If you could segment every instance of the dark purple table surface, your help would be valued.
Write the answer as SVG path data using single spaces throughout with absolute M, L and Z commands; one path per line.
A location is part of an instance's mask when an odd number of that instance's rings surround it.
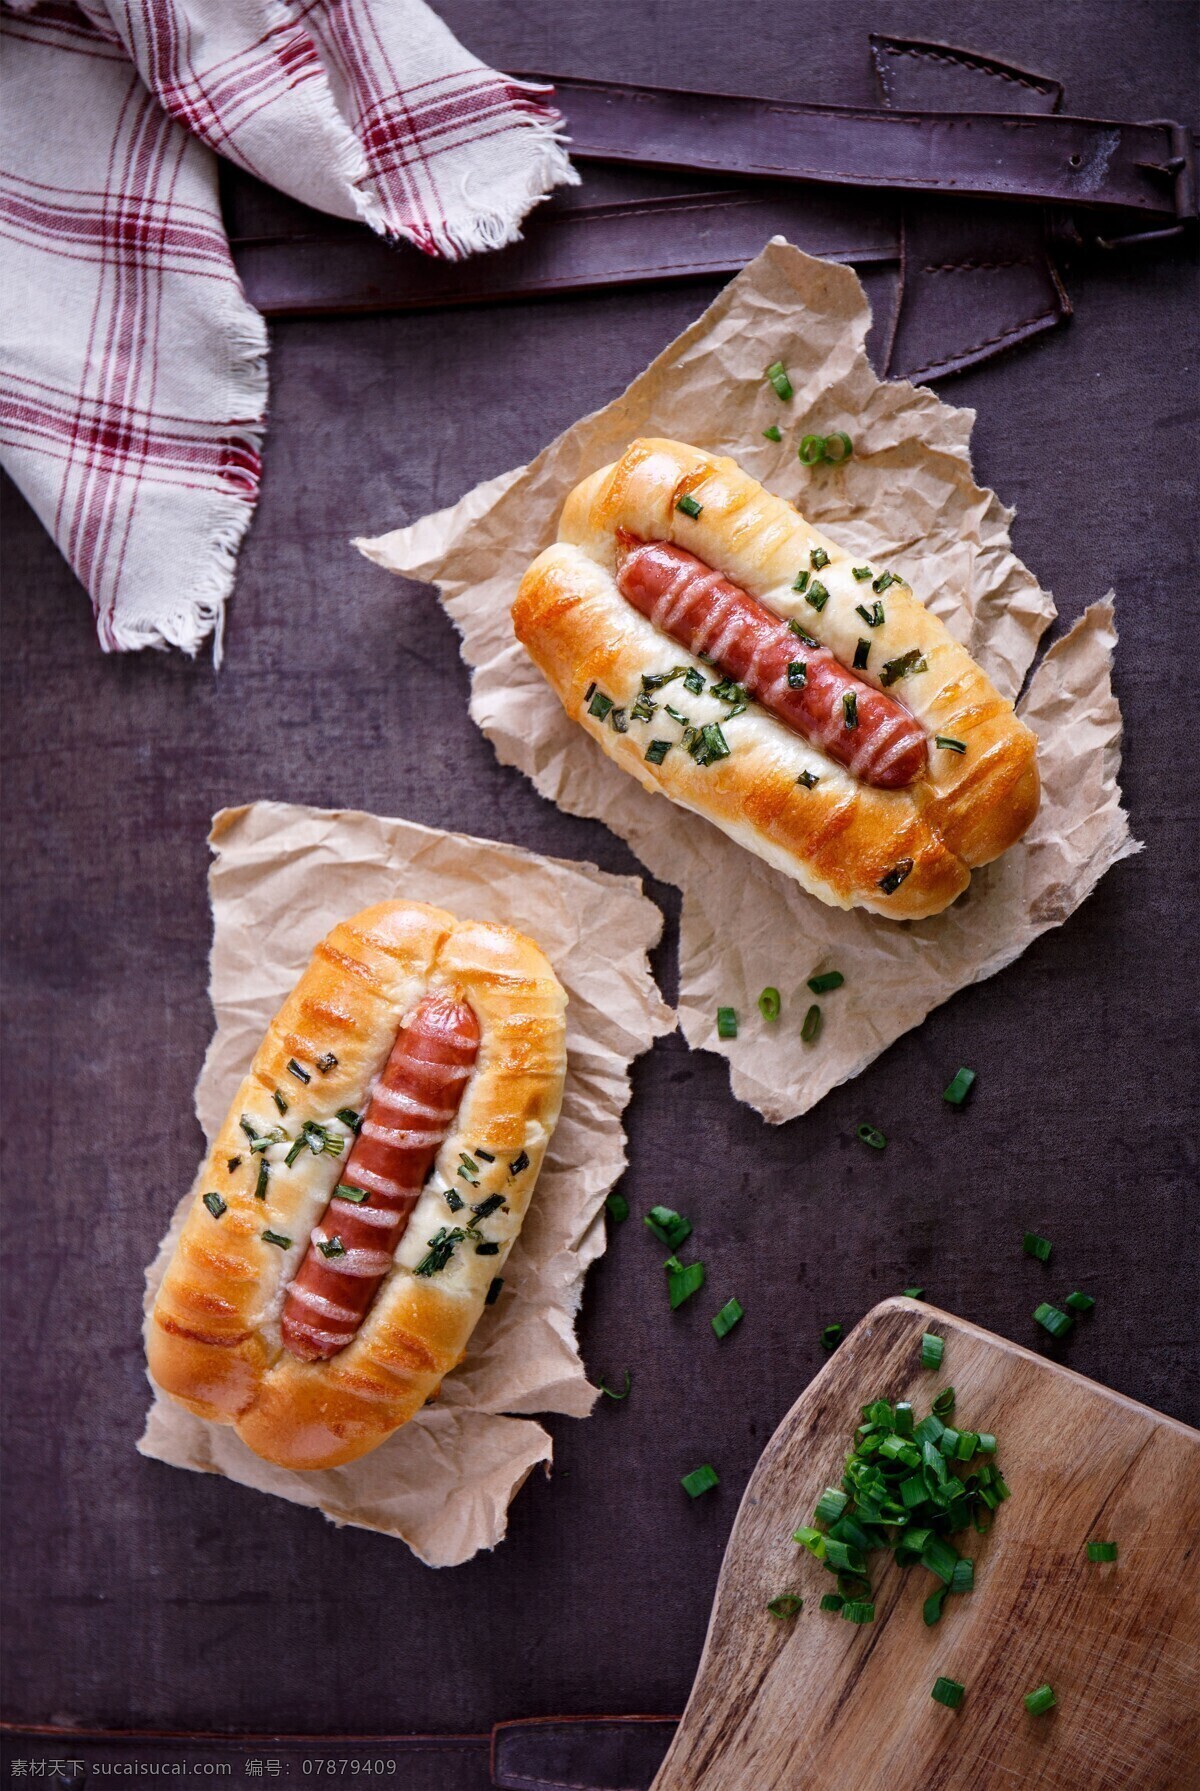
M 1188 422 L 1196 400 L 1195 260 L 1184 252 L 1090 261 L 1071 275 L 1075 322 L 1021 352 L 944 385 L 947 398 L 977 408 L 976 471 L 1016 508 L 1015 545 L 1071 619 L 1113 585 L 1122 637 L 1115 676 L 1127 724 L 1123 784 L 1143 854 L 1111 872 L 1087 906 L 996 979 L 960 994 L 804 1119 L 774 1130 L 730 1099 L 724 1064 L 669 1038 L 636 1066 L 625 1191 L 636 1216 L 661 1199 L 692 1215 L 714 1296 L 667 1313 L 659 1247 L 634 1217 L 587 1281 L 580 1335 L 592 1375 L 633 1373 L 633 1397 L 582 1422 L 552 1419 L 557 1471 L 521 1491 L 501 1548 L 454 1572 L 431 1573 L 397 1544 L 213 1479 L 143 1461 L 134 1451 L 147 1398 L 139 1333 L 142 1268 L 202 1147 L 190 1097 L 209 1033 L 205 832 L 214 809 L 259 798 L 358 806 L 636 872 L 637 862 L 602 826 L 561 815 L 495 756 L 466 715 L 467 681 L 451 626 L 430 591 L 401 584 L 355 555 L 348 537 L 412 520 L 528 456 L 582 413 L 607 401 L 714 296 L 716 283 L 427 315 L 293 322 L 273 329 L 270 424 L 260 511 L 243 551 L 221 674 L 176 656 L 101 657 L 84 595 L 22 502 L 8 490 L 4 629 L 8 1247 L 5 1715 L 22 1720 L 253 1730 L 483 1730 L 495 1719 L 565 1711 L 680 1710 L 693 1677 L 722 1550 L 742 1487 L 772 1429 L 822 1362 L 818 1332 L 914 1281 L 937 1302 L 1181 1418 L 1198 1419 L 1194 1040 L 1197 852 L 1193 719 L 1200 634 Z M 849 103 L 873 103 L 867 31 L 921 32 L 1061 76 L 1078 112 L 1194 120 L 1195 16 L 1184 0 L 1019 1 L 998 11 L 846 0 L 835 8 L 629 0 L 595 4 L 442 0 L 442 14 L 470 47 L 496 64 Z M 1096 1314 L 1056 1347 L 1032 1326 L 1032 1307 L 1075 1286 L 1097 1296 Z M 980 1072 L 970 1110 L 944 1109 L 939 1090 L 959 1063 Z M 677 1480 L 702 1460 L 719 1467 L 720 1492 L 690 1503 Z M 650 884 L 669 921 L 657 968 L 671 996 L 676 893 Z M 747 1320 L 718 1346 L 708 1313 L 733 1293 Z M 886 1155 L 864 1153 L 851 1132 L 866 1117 L 890 1136 Z M 1027 1227 L 1054 1240 L 1050 1269 L 1020 1255 Z

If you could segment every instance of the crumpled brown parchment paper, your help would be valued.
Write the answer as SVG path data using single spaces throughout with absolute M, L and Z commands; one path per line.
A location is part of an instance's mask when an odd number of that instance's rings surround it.
M 536 1464 L 552 1460 L 551 1438 L 528 1414 L 550 1411 L 585 1417 L 597 1398 L 580 1361 L 574 1329 L 586 1269 L 605 1249 L 603 1202 L 627 1161 L 621 1115 L 629 1098 L 629 1064 L 676 1023 L 651 977 L 647 954 L 661 932 L 661 915 L 637 881 L 504 845 L 372 815 L 263 802 L 218 813 L 209 839 L 217 854 L 209 876 L 214 929 L 209 986 L 217 1024 L 196 1089 L 197 1115 L 211 1139 L 273 1014 L 304 968 L 317 941 L 339 920 L 376 901 L 401 897 L 444 905 L 461 916 L 510 923 L 540 943 L 568 993 L 566 1089 L 560 1119 L 497 1304 L 485 1310 L 461 1366 L 445 1379 L 440 1397 L 369 1456 L 342 1468 L 301 1473 L 263 1463 L 225 1426 L 208 1423 L 156 1392 L 139 1451 L 177 1466 L 212 1472 L 321 1511 L 329 1518 L 398 1536 L 428 1565 L 456 1565 L 503 1538 L 510 1502 Z M 146 1308 L 149 1312 L 191 1194 L 182 1203 L 147 1275 Z
M 618 399 L 561 435 L 531 463 L 478 486 L 454 506 L 358 547 L 384 568 L 437 583 L 472 672 L 471 713 L 504 762 L 518 765 L 560 808 L 602 820 L 626 840 L 654 875 L 682 889 L 679 1016 L 689 1043 L 729 1057 L 733 1092 L 774 1123 L 795 1117 L 864 1066 L 957 989 L 995 973 L 1082 903 L 1108 868 L 1136 850 L 1118 790 L 1121 718 L 1110 682 L 1116 635 L 1110 593 L 1053 646 L 1033 675 L 1018 711 L 1040 736 L 1041 814 L 1022 843 L 974 877 L 969 891 L 941 917 L 905 923 L 827 907 L 707 824 L 633 782 L 571 721 L 513 635 L 508 608 L 527 563 L 555 537 L 561 504 L 574 484 L 645 434 L 673 437 L 731 456 L 866 561 L 900 570 L 1008 697 L 1019 692 L 1055 607 L 1010 548 L 1011 511 L 974 481 L 968 448 L 974 413 L 944 404 L 931 390 L 877 379 L 864 353 L 870 311 L 857 275 L 775 239 Z M 799 1038 L 810 974 L 830 967 L 844 972 L 846 985 L 823 1004 L 823 1030 L 812 1047 Z M 849 432 L 855 453 L 845 466 L 804 469 L 795 452 L 803 433 Z M 777 358 L 787 364 L 796 397 L 782 405 L 762 375 Z M 779 987 L 784 1009 L 775 1025 L 760 1020 L 756 999 L 765 985 Z M 717 1006 L 738 1010 L 739 1037 L 717 1041 Z M 777 446 L 761 433 L 774 422 L 784 434 Z

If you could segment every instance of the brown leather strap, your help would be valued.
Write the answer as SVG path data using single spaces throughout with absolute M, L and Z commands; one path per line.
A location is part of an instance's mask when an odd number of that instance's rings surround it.
M 554 83 L 556 104 L 566 116 L 572 158 L 690 169 L 775 179 L 1041 202 L 1139 213 L 1161 222 L 1196 216 L 1196 198 L 1191 140 L 1174 123 L 1125 123 L 1064 116 L 838 107 L 675 90 L 539 74 L 528 77 Z
M 499 1791 L 648 1791 L 678 1725 L 678 1717 L 630 1716 L 540 1719 L 498 1724 L 493 1728 L 492 1779 Z

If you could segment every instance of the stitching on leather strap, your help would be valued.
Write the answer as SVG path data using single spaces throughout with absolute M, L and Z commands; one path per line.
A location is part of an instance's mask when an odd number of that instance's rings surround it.
M 1056 320 L 1060 314 L 1053 307 L 1027 318 L 997 334 L 967 348 L 955 351 L 955 360 L 971 355 L 1014 339 L 1024 330 L 1039 322 Z M 901 377 L 911 382 L 945 366 L 945 362 L 936 360 L 919 368 L 905 371 Z M 587 1791 L 587 1788 L 572 1788 L 572 1791 Z
M 1045 96 L 1050 96 L 1058 92 L 1058 83 L 1050 85 L 981 58 L 963 52 L 889 43 L 883 43 L 881 47 L 885 53 L 894 57 L 904 56 L 949 65 L 955 65 L 1017 85 Z
M 926 264 L 921 271 L 926 274 L 936 274 L 963 271 L 999 271 L 1010 268 L 1026 266 L 1039 268 L 1044 264 L 1033 256 L 1025 256 L 1002 261 L 982 261 L 970 259 L 940 264 Z

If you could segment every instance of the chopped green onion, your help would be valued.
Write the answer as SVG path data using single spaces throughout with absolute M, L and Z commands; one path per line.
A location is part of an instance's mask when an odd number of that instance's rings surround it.
M 466 1203 L 453 1188 L 445 1191 L 444 1197 L 447 1204 L 452 1212 L 461 1211 Z
M 717 1007 L 717 1034 L 720 1039 L 735 1039 L 738 1035 L 738 1024 L 736 1012 L 732 1007 Z
M 823 1611 L 839 1612 L 842 1608 L 845 1601 L 842 1596 L 836 1593 L 831 1593 L 822 1595 L 819 1608 Z
M 801 689 L 805 687 L 807 682 L 807 663 L 794 661 L 787 665 L 787 684 L 790 689 Z
M 758 1005 L 760 1013 L 765 1021 L 772 1022 L 777 1021 L 781 1012 L 781 997 L 778 989 L 773 986 L 768 986 L 763 989 L 758 999 Z
M 588 713 L 602 721 L 606 718 L 613 707 L 613 699 L 597 688 L 588 705 Z
M 830 563 L 830 557 L 825 549 L 819 546 L 810 550 L 810 564 L 813 570 L 821 570 Z
M 267 1197 L 269 1171 L 270 1167 L 265 1156 L 260 1156 L 254 1192 L 254 1197 L 264 1201 Z
M 1066 1297 L 1064 1304 L 1073 1312 L 1082 1313 L 1090 1312 L 1095 1307 L 1095 1300 L 1092 1296 L 1079 1292 L 1073 1292 Z
M 1057 1701 L 1054 1691 L 1048 1683 L 1044 1683 L 1034 1691 L 1024 1696 L 1024 1704 L 1027 1711 L 1033 1715 L 1043 1714 L 1055 1705 Z
M 881 1151 L 886 1147 L 887 1139 L 877 1127 L 864 1123 L 856 1127 L 856 1135 L 861 1141 L 877 1151 Z
M 790 1593 L 786 1593 L 777 1596 L 768 1602 L 766 1608 L 774 1617 L 788 1621 L 798 1615 L 802 1608 L 804 1602 L 800 1596 Z
M 691 667 L 684 673 L 683 686 L 692 694 L 703 694 L 706 687 L 703 674 L 696 667 Z
M 294 1058 L 290 1058 L 286 1066 L 287 1070 L 295 1077 L 303 1083 L 308 1084 L 311 1080 L 311 1075 L 299 1065 Z
M 821 581 L 813 578 L 806 593 L 806 600 L 813 608 L 819 612 L 824 608 L 828 600 L 829 592 Z
M 486 1197 L 481 1201 L 472 1205 L 472 1210 L 478 1220 L 484 1219 L 504 1205 L 505 1197 L 499 1193 L 495 1193 Z
M 624 1390 L 618 1391 L 611 1389 L 603 1378 L 598 1383 L 600 1391 L 612 1400 L 619 1402 L 627 1398 L 631 1388 L 631 1371 L 627 1368 L 625 1372 Z
M 609 716 L 610 724 L 616 732 L 623 734 L 628 732 L 628 713 L 624 707 L 613 707 Z
M 977 1450 L 982 1453 L 995 1453 L 996 1447 L 996 1438 L 994 1434 L 988 1433 L 978 1433 L 977 1440 Z
M 962 1067 L 956 1073 L 943 1092 L 943 1102 L 961 1107 L 976 1079 L 976 1072 L 968 1068 Z
M 884 663 L 880 676 L 880 682 L 886 688 L 903 677 L 926 671 L 927 664 L 920 649 L 914 648 L 892 660 Z M 880 581 L 876 580 L 873 588 L 880 589 Z
M 488 1151 L 480 1147 L 475 1147 L 475 1155 L 482 1160 L 491 1163 L 495 1161 L 495 1154 Z
M 362 1122 L 361 1116 L 355 1110 L 345 1107 L 337 1111 L 335 1117 L 349 1129 L 356 1133 L 360 1130 Z
M 932 1403 L 932 1411 L 940 1417 L 944 1417 L 953 1410 L 955 1403 L 955 1391 L 953 1387 L 949 1387 L 942 1390 L 934 1399 Z
M 829 1352 L 836 1348 L 843 1335 L 843 1326 L 839 1323 L 832 1323 L 823 1328 L 820 1334 L 820 1341 L 822 1348 Z
M 766 377 L 772 385 L 777 395 L 784 401 L 789 401 L 795 395 L 785 367 L 782 361 L 777 361 L 767 369 Z
M 798 621 L 793 618 L 788 621 L 788 629 L 801 640 L 803 644 L 814 650 L 819 650 L 821 643 L 805 631 Z M 807 574 L 801 574 L 802 577 L 807 578 Z
M 716 1487 L 719 1483 L 718 1475 L 710 1465 L 704 1464 L 681 1478 L 681 1485 L 691 1498 L 695 1498 L 703 1493 Z
M 842 1607 L 840 1614 L 843 1618 L 856 1624 L 862 1624 L 872 1622 L 875 1616 L 875 1606 L 873 1602 L 859 1601 L 847 1601 Z
M 803 1547 L 817 1559 L 824 1560 L 826 1551 L 826 1536 L 813 1526 L 801 1526 L 793 1533 L 792 1540 Z
M 269 1229 L 264 1229 L 260 1235 L 263 1240 L 285 1250 L 290 1248 L 293 1240 L 289 1237 L 275 1232 Z
M 488 1256 L 499 1254 L 500 1244 L 496 1241 L 489 1240 L 476 1243 L 475 1254 Z
M 277 1087 L 273 1092 L 273 1099 L 276 1106 L 281 1115 L 285 1115 L 289 1107 L 289 1103 Z
M 814 1511 L 814 1521 L 820 1523 L 835 1523 L 844 1513 L 850 1497 L 846 1492 L 833 1488 L 826 1488 L 818 1501 Z
M 781 433 L 777 425 L 772 424 L 763 430 L 762 433 L 765 438 L 775 443 L 781 442 L 782 438 Z
M 325 1052 L 316 1059 L 316 1066 L 321 1074 L 326 1074 L 338 1065 L 338 1060 L 334 1052 Z
M 428 1277 L 444 1269 L 453 1254 L 455 1245 L 466 1237 L 466 1233 L 458 1227 L 449 1230 L 441 1226 L 432 1238 L 427 1240 L 428 1254 L 419 1262 L 414 1271 L 417 1276 Z
M 334 1186 L 332 1198 L 339 1198 L 355 1204 L 361 1204 L 369 1198 L 369 1191 L 357 1188 L 343 1182 L 339 1182 Z
M 905 582 L 891 571 L 886 571 L 873 580 L 872 589 L 878 593 L 886 591 L 892 584 Z
M 972 1591 L 974 1587 L 974 1562 L 969 1558 L 959 1558 L 954 1566 L 949 1590 L 953 1594 L 962 1594 Z
M 227 1209 L 227 1204 L 220 1194 L 213 1190 L 204 1194 L 203 1203 L 214 1219 L 219 1219 Z
M 498 1298 L 504 1284 L 503 1277 L 494 1277 L 490 1284 L 485 1299 L 485 1305 L 489 1306 L 494 1304 Z
M 941 1585 L 924 1599 L 923 1610 L 923 1622 L 928 1627 L 933 1627 L 940 1619 L 945 1599 L 949 1594 L 950 1588 L 946 1585 Z
M 1052 1250 L 1052 1245 L 1051 1241 L 1037 1234 L 1026 1232 L 1023 1236 L 1023 1250 L 1026 1255 L 1033 1257 L 1044 1263 L 1048 1261 Z
M 718 1340 L 724 1338 L 744 1316 L 743 1309 L 736 1298 L 731 1298 L 710 1321 Z
M 1071 1329 L 1075 1321 L 1072 1317 L 1048 1303 L 1043 1302 L 1035 1309 L 1034 1316 L 1035 1321 L 1054 1337 L 1059 1340 Z
M 844 728 L 848 730 L 857 728 L 859 724 L 857 705 L 857 693 L 853 691 L 846 691 L 842 696 L 843 722 Z
M 861 616 L 868 626 L 875 628 L 883 625 L 886 619 L 882 603 L 875 601 L 869 610 L 864 604 L 856 604 L 856 613 Z
M 797 574 L 792 586 L 792 590 L 803 595 L 808 586 L 811 574 L 808 569 L 802 569 Z M 799 633 L 799 628 L 795 623 L 789 624 L 793 632 Z
M 336 1235 L 330 1239 L 319 1241 L 318 1248 L 323 1256 L 330 1259 L 345 1255 L 345 1249 L 340 1236 Z
M 703 507 L 690 493 L 682 495 L 676 502 L 675 509 L 694 519 L 700 516 Z
M 906 1401 L 896 1403 L 893 1420 L 896 1435 L 902 1437 L 912 1437 L 914 1430 L 913 1409 L 911 1403 Z
M 871 643 L 868 639 L 858 638 L 851 669 L 858 670 L 867 669 Z
M 884 894 L 890 895 L 896 891 L 911 872 L 913 868 L 913 859 L 902 859 L 880 879 L 877 884 Z
M 660 739 L 652 739 L 649 744 L 644 756 L 646 761 L 656 765 L 661 765 L 670 749 L 671 742 Z
M 235 1172 L 240 1166 L 242 1160 L 240 1156 L 235 1156 L 227 1159 L 227 1166 L 230 1173 Z
M 831 464 L 840 464 L 851 457 L 853 453 L 853 444 L 850 437 L 844 431 L 837 431 L 826 438 L 825 454 L 824 459 Z M 831 445 L 836 442 L 841 445 L 839 453 L 835 456 L 830 451 Z
M 801 1029 L 801 1038 L 804 1043 L 813 1043 L 819 1034 L 822 1023 L 822 1011 L 819 1005 L 814 1003 L 807 1010 Z
M 523 1148 L 509 1163 L 509 1177 L 516 1177 L 529 1167 L 531 1159 Z
M 798 777 L 796 781 L 798 785 L 800 785 L 810 790 L 815 788 L 820 779 L 818 775 L 808 770 L 804 770 Z
M 857 581 L 862 582 L 868 580 L 873 576 L 870 567 L 852 567 L 852 575 Z
M 941 1366 L 944 1354 L 945 1342 L 941 1336 L 931 1333 L 924 1333 L 921 1340 L 921 1366 L 926 1369 L 935 1369 Z
M 612 1192 L 606 1198 L 606 1208 L 611 1218 L 617 1222 L 622 1222 L 628 1218 L 630 1209 L 627 1198 L 619 1192 Z
M 798 449 L 798 456 L 802 464 L 808 467 L 816 465 L 824 458 L 825 450 L 825 438 L 815 434 L 807 434 L 802 439 Z
M 807 980 L 807 986 L 813 994 L 825 994 L 843 986 L 845 980 L 844 974 L 836 970 L 816 974 Z
M 676 1249 L 692 1234 L 691 1222 L 673 1210 L 657 1204 L 644 1218 L 644 1222 L 656 1237 L 671 1249 Z
M 1118 1557 L 1118 1546 L 1116 1542 L 1106 1541 L 1089 1541 L 1086 1546 L 1087 1561 L 1094 1563 L 1104 1563 L 1116 1561 Z
M 292 1167 L 300 1156 L 306 1144 L 306 1140 L 303 1134 L 295 1140 L 285 1157 L 285 1163 L 286 1167 Z
M 947 750 L 957 754 L 965 754 L 967 749 L 966 744 L 954 738 L 942 735 L 935 735 L 935 746 L 943 750 Z
M 668 1286 L 670 1309 L 674 1311 L 703 1286 L 705 1281 L 705 1265 L 699 1261 L 686 1265 L 679 1264 L 677 1258 L 672 1257 L 668 1265 Z
M 959 1558 L 953 1547 L 941 1536 L 931 1535 L 921 1552 L 920 1558 L 921 1564 L 934 1573 L 952 1590 L 953 1575 Z
M 902 1290 L 903 1296 L 914 1299 L 921 1299 L 924 1295 L 924 1287 L 912 1286 Z
M 939 1675 L 932 1688 L 931 1697 L 940 1704 L 955 1710 L 961 1705 L 966 1688 L 961 1683 Z

